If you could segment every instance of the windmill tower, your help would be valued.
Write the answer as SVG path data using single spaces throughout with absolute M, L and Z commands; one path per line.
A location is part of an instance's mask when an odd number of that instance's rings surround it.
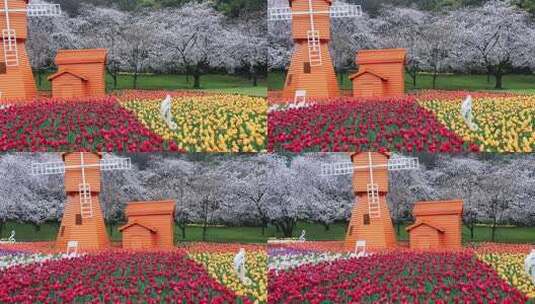
M 66 249 L 69 241 L 77 241 L 79 250 L 97 250 L 109 246 L 109 240 L 106 232 L 103 214 L 99 201 L 99 195 L 101 191 L 101 171 L 122 170 L 130 169 L 131 165 L 129 158 L 102 159 L 102 154 L 82 152 L 78 153 L 62 153 L 63 162 L 32 164 L 32 175 L 44 175 L 65 174 L 65 189 L 67 196 L 67 200 L 59 232 L 56 241 L 56 248 Z
M 27 17 L 37 17 L 60 16 L 61 12 L 59 4 L 29 4 L 29 0 L 0 0 L 0 26 L 2 42 L 0 46 L 0 99 L 30 99 L 36 96 L 36 88 L 29 59 L 26 52 L 25 43 L 28 37 L 27 24 Z
M 295 45 L 283 92 L 283 98 L 288 99 L 293 98 L 298 90 L 306 92 L 306 96 L 324 98 L 339 96 L 339 91 L 333 64 L 329 53 L 330 29 L 330 18 L 342 18 L 357 17 L 362 15 L 361 5 L 333 5 L 333 0 L 289 0 L 289 7 L 277 7 L 269 9 L 268 21 L 292 20 L 292 34 Z
M 388 192 L 388 171 L 410 170 L 419 168 L 419 162 L 417 158 L 397 158 L 391 159 L 388 153 L 369 152 L 361 153 L 351 153 L 351 162 L 331 164 L 322 167 L 322 175 L 328 176 L 353 174 L 352 184 L 355 197 L 355 202 L 346 236 L 344 248 L 349 251 L 354 250 L 357 240 L 364 240 L 369 248 L 378 249 L 396 247 L 395 234 L 386 200 L 386 196 Z

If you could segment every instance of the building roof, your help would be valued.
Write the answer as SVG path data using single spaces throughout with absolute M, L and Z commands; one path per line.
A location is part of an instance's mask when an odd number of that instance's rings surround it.
M 62 159 L 62 160 L 66 160 L 65 159 L 67 156 L 68 155 L 75 153 L 77 154 L 82 153 L 82 152 L 63 152 L 65 153 L 61 153 Z M 103 154 L 99 152 L 83 152 L 84 153 L 91 153 L 97 155 L 101 159 Z
M 56 65 L 76 64 L 91 63 L 105 63 L 107 59 L 107 49 L 82 49 L 80 50 L 59 50 L 56 56 L 55 61 Z
M 172 200 L 164 200 L 160 201 L 153 201 L 133 202 L 129 202 L 126 207 L 125 214 L 126 212 L 127 217 L 136 216 L 162 215 L 173 215 L 175 210 L 175 202 Z
M 424 220 L 419 220 L 421 221 L 418 221 L 412 225 L 406 228 L 406 231 L 410 232 L 412 230 L 423 225 L 427 226 L 436 230 L 442 233 L 446 232 L 445 231 L 445 229 L 440 226 L 437 225 Z
M 131 227 L 136 225 L 144 228 L 148 230 L 153 233 L 157 233 L 157 229 L 149 225 L 140 223 L 138 221 L 134 220 L 119 228 L 119 232 L 120 230 L 121 232 Z
M 334 1 L 330 0 L 322 0 L 324 1 L 330 5 L 332 5 L 332 2 Z M 295 0 L 289 0 L 289 4 L 290 8 L 292 6 L 292 2 L 297 1 Z
M 53 81 L 53 80 L 66 74 L 68 74 L 80 79 L 83 81 L 88 81 L 88 80 L 85 76 L 78 74 L 75 72 L 68 70 L 64 70 L 60 72 L 54 74 L 49 77 L 48 78 L 49 81 Z
M 416 202 L 413 210 L 413 214 L 415 217 L 420 216 L 443 215 L 461 215 L 463 211 L 463 201 L 459 199 L 457 200 L 436 201 Z
M 349 76 L 350 80 L 361 77 L 362 75 L 369 74 L 383 81 L 387 81 L 388 79 L 376 72 L 375 72 L 368 70 L 364 70 Z
M 390 159 L 391 155 L 391 153 L 387 152 L 380 151 L 372 152 L 373 153 L 378 153 L 384 156 L 388 159 Z M 364 152 L 360 151 L 362 152 L 350 152 L 348 153 L 352 161 L 354 156 L 364 153 L 368 153 L 369 152 Z
M 367 64 L 393 63 L 403 63 L 405 62 L 407 50 L 405 49 L 400 48 L 396 49 L 385 49 L 365 50 L 361 50 L 357 52 L 357 58 L 356 62 L 358 65 Z

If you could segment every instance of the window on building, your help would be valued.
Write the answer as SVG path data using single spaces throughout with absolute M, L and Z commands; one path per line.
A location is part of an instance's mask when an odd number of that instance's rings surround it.
M 306 74 L 310 74 L 311 72 L 311 67 L 310 62 L 304 62 L 304 73 Z
M 75 224 L 78 225 L 82 225 L 82 219 L 81 214 L 76 214 L 75 220 Z
M 0 74 L 6 74 L 7 72 L 7 70 L 5 62 L 0 62 Z
M 364 214 L 363 217 L 363 221 L 364 225 L 369 225 L 370 223 L 370 215 L 368 214 Z
M 60 230 L 60 236 L 63 237 L 64 235 L 65 230 L 65 226 L 62 226 Z

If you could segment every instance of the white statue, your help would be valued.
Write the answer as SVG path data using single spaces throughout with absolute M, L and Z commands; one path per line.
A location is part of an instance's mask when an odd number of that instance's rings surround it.
M 306 231 L 304 230 L 303 229 L 299 238 L 299 241 L 305 242 L 306 240 L 305 235 L 306 237 Z
M 526 257 L 525 262 L 525 270 L 526 272 L 530 277 L 534 285 L 535 283 L 535 249 L 532 249 L 531 253 Z
M 246 253 L 244 248 L 241 248 L 238 253 L 234 258 L 234 270 L 236 274 L 242 283 L 247 286 L 252 284 L 252 283 L 251 279 L 246 276 Z
M 468 95 L 464 102 L 462 103 L 461 108 L 461 115 L 463 118 L 468 127 L 473 131 L 477 131 L 478 127 L 473 121 L 472 103 L 472 99 L 471 95 Z
M 167 95 L 165 99 L 165 100 L 162 101 L 160 109 L 161 118 L 163 119 L 171 130 L 175 130 L 177 128 L 177 124 L 173 121 L 172 111 L 171 113 L 172 105 L 172 99 L 170 95 Z
M 7 239 L 0 239 L 0 243 L 5 244 L 9 243 L 14 244 L 16 242 L 15 237 L 15 231 L 13 230 L 12 229 L 10 237 Z

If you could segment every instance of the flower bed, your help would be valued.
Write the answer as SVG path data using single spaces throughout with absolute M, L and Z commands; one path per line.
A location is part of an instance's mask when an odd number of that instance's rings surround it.
M 269 255 L 269 269 L 278 271 L 281 270 L 289 270 L 304 265 L 312 265 L 321 263 L 326 262 L 331 262 L 340 260 L 345 259 L 356 258 L 356 254 L 350 253 L 335 253 L 325 252 L 319 253 L 315 252 L 305 253 L 299 253 L 290 251 L 286 254 L 278 254 L 273 256 Z
M 478 130 L 470 130 L 459 113 L 463 99 L 448 99 L 442 96 L 429 96 L 419 101 L 420 105 L 434 113 L 439 121 L 465 140 L 477 144 L 482 152 L 532 152 L 535 147 L 535 96 L 518 95 L 513 97 L 475 97 L 473 103 L 473 120 L 478 127 Z
M 345 259 L 311 265 L 304 265 L 289 271 L 277 272 L 272 269 L 269 273 L 269 287 L 268 291 L 270 303 L 414 303 L 418 302 L 435 303 L 463 302 L 472 303 L 524 303 L 529 300 L 526 296 L 501 279 L 492 267 L 480 261 L 473 254 L 453 253 L 421 253 L 397 252 L 356 259 Z
M 38 263 L 42 263 L 47 261 L 56 260 L 67 258 L 74 258 L 74 256 L 70 256 L 59 254 L 28 254 L 23 252 L 11 251 L 0 251 L 0 270 L 1 270 L 16 266 L 23 265 Z
M 163 140 L 160 136 L 144 127 L 133 114 L 121 107 L 113 96 L 100 99 L 91 99 L 75 102 L 67 102 L 46 100 L 15 106 L 0 110 L 0 151 L 87 151 L 148 152 L 168 150 L 175 151 L 179 150 L 175 142 Z
M 233 259 L 237 252 L 215 253 L 193 253 L 189 255 L 190 258 L 204 266 L 211 277 L 215 279 L 222 284 L 236 292 L 237 295 L 246 297 L 252 301 L 259 303 L 267 303 L 267 256 L 265 252 L 253 251 L 246 251 L 246 268 L 247 272 L 246 276 L 252 281 L 252 285 L 246 285 L 242 283 L 236 274 L 233 268 Z
M 478 258 L 484 262 L 492 266 L 502 278 L 531 298 L 535 298 L 535 285 L 531 280 L 531 279 L 524 269 L 524 262 L 527 254 L 517 253 L 491 253 L 489 254 L 478 254 Z
M 269 116 L 268 126 L 269 131 L 268 150 L 273 151 L 287 150 L 292 152 L 341 151 L 378 151 L 382 150 L 411 152 L 415 151 L 446 152 L 477 151 L 478 147 L 467 142 L 436 120 L 433 113 L 419 106 L 413 97 L 406 97 L 401 99 L 358 101 L 346 101 L 349 99 L 333 100 L 331 104 L 315 105 L 307 108 L 272 112 Z
M 23 266 L 16 266 L 0 272 L 0 302 L 5 303 L 252 303 L 249 299 L 237 296 L 230 290 L 217 282 L 208 275 L 202 266 L 192 261 L 180 252 L 164 253 L 147 253 L 108 252 L 95 255 L 90 255 L 77 259 L 67 259 Z
M 122 105 L 135 113 L 139 120 L 148 128 L 152 130 L 166 140 L 173 140 L 183 149 L 192 152 L 256 152 L 266 150 L 266 138 L 267 104 L 266 99 L 234 95 L 216 95 L 177 97 L 173 97 L 172 112 L 174 121 L 179 127 L 172 131 L 160 117 L 160 106 L 163 99 L 156 99 L 144 98 L 143 93 L 139 98 L 129 94 L 128 99 L 121 97 Z

